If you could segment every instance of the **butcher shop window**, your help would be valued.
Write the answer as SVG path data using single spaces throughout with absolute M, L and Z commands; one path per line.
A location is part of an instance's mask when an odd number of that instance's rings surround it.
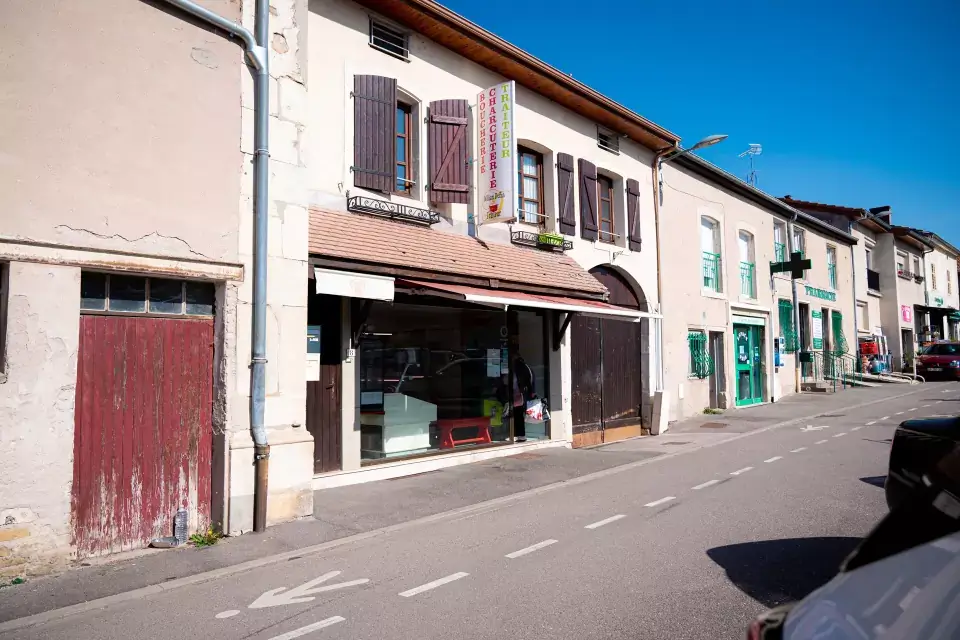
M 214 283 L 119 274 L 109 274 L 97 272 L 82 272 L 81 277 L 81 310 L 85 312 L 100 313 L 166 316 L 214 316 L 215 288 Z

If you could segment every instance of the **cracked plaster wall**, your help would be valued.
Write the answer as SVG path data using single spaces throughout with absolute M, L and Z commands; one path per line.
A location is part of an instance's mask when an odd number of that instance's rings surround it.
M 0 58 L 0 93 L 17 99 L 0 101 L 0 122 L 17 124 L 0 128 L 0 202 L 3 212 L 2 236 L 13 238 L 149 254 L 237 261 L 240 115 L 238 109 L 240 46 L 188 20 L 163 4 L 124 0 L 88 0 L 80 3 L 51 0 L 15 0 L 3 9 L 0 30 L 4 53 Z M 239 0 L 200 0 L 203 5 L 232 19 L 239 15 Z
M 305 370 L 308 270 L 307 260 L 306 151 L 303 144 L 307 109 L 304 63 L 306 0 L 272 0 L 270 4 L 270 183 L 269 189 L 266 400 L 265 422 L 271 447 L 268 522 L 275 523 L 312 514 L 313 440 L 305 426 L 306 390 Z M 241 73 L 242 168 L 238 254 L 245 267 L 246 278 L 237 289 L 236 328 L 236 362 L 230 419 L 230 486 L 228 532 L 238 533 L 252 529 L 253 462 L 248 410 L 250 377 L 253 228 L 253 81 L 246 68 Z M 254 0 L 242 0 L 243 25 L 254 28 Z
M 71 540 L 71 490 L 73 475 L 74 403 L 79 332 L 79 311 L 78 307 L 80 272 L 78 268 L 26 263 L 10 263 L 9 281 L 6 380 L 0 383 L 0 459 L 3 463 L 0 479 L 0 576 L 44 572 L 55 568 L 69 556 Z

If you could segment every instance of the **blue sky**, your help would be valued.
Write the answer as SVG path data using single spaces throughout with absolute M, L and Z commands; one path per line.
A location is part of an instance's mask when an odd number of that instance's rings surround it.
M 895 223 L 933 230 L 960 248 L 960 3 L 956 0 L 893 1 L 825 0 L 705 0 L 574 2 L 567 0 L 441 0 L 446 6 L 681 136 L 688 146 L 707 134 L 727 133 L 727 141 L 701 152 L 704 158 L 743 178 L 749 163 L 737 156 L 752 143 L 762 143 L 764 151 L 757 161 L 760 188 L 774 195 L 859 207 L 892 205 Z

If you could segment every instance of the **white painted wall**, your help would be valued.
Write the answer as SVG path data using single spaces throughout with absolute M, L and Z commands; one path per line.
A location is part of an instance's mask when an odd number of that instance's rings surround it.
M 358 193 L 439 211 L 443 220 L 432 228 L 442 232 L 468 234 L 468 218 L 475 209 L 475 192 L 467 205 L 430 205 L 422 187 L 427 178 L 427 127 L 423 120 L 430 102 L 443 99 L 465 99 L 475 106 L 478 93 L 505 79 L 421 36 L 410 34 L 410 60 L 399 60 L 368 45 L 369 12 L 349 0 L 313 0 L 309 7 L 309 126 L 306 131 L 306 145 L 310 150 L 310 170 L 307 179 L 310 204 L 341 210 L 346 208 L 346 195 Z M 517 141 L 544 154 L 547 229 L 557 229 L 556 154 L 561 152 L 593 162 L 600 172 L 614 178 L 618 230 L 625 229 L 626 179 L 636 179 L 640 184 L 640 221 L 643 244 L 641 251 L 630 251 L 625 236 L 610 244 L 579 239 L 579 226 L 568 254 L 586 269 L 603 264 L 613 264 L 641 289 L 652 311 L 657 307 L 655 230 L 651 180 L 652 152 L 624 139 L 618 156 L 597 147 L 596 124 L 523 87 L 517 87 L 515 122 Z M 411 198 L 373 193 L 354 187 L 350 168 L 353 163 L 353 75 L 370 74 L 396 78 L 399 92 L 419 102 L 420 183 Z M 569 434 L 569 380 L 558 386 L 551 408 L 554 418 L 554 434 Z M 479 237 L 488 242 L 510 243 L 509 226 L 493 224 L 480 228 Z M 653 389 L 655 353 L 646 353 L 644 367 L 648 388 Z M 343 412 L 344 425 L 354 425 L 353 409 L 345 400 Z M 470 148 L 476 152 L 476 133 L 470 128 Z M 575 183 L 574 196 L 579 225 L 579 191 Z M 536 229 L 519 223 L 513 229 Z M 345 430 L 345 445 L 351 443 Z M 350 368 L 344 367 L 345 380 Z

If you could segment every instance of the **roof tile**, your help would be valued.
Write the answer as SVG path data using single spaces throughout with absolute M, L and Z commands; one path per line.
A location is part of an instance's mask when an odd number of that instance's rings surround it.
M 443 233 L 427 228 L 365 215 L 310 208 L 308 247 L 311 255 L 408 268 L 472 277 L 496 279 L 505 285 L 509 283 L 549 287 L 593 295 L 606 294 L 606 288 L 572 259 L 561 254 L 492 243 L 467 236 Z

